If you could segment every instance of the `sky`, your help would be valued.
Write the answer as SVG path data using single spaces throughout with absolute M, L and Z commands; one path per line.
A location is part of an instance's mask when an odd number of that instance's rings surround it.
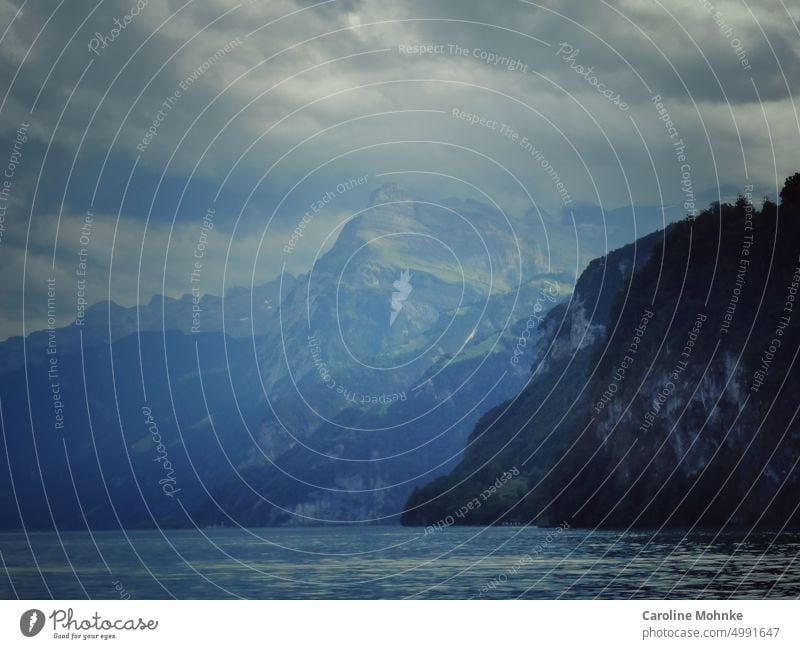
M 368 204 L 370 194 L 388 180 L 397 182 L 418 198 L 470 197 L 499 205 L 511 218 L 525 219 L 537 208 L 568 224 L 572 207 L 587 202 L 607 210 L 627 205 L 683 205 L 688 212 L 705 207 L 695 194 L 727 195 L 732 187 L 775 195 L 786 177 L 799 168 L 800 120 L 795 100 L 800 89 L 800 9 L 782 0 L 678 0 L 554 1 L 535 3 L 521 0 L 323 1 L 126 0 L 93 2 L 0 0 L 0 270 L 5 280 L 0 286 L 0 339 L 45 328 L 49 313 L 60 326 L 76 318 L 77 293 L 90 304 L 109 299 L 124 305 L 144 304 L 159 294 L 180 296 L 192 290 L 191 272 L 201 263 L 201 291 L 215 294 L 271 279 L 282 271 L 305 273 L 338 225 Z M 288 241 L 306 214 L 301 241 L 286 252 Z

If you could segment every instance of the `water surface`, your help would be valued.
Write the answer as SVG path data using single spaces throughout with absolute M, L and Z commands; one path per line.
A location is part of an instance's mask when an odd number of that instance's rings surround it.
M 111 532 L 0 533 L 0 598 L 183 598 L 609 598 L 797 598 L 800 594 L 800 533 L 695 531 L 662 533 L 543 529 L 512 527 L 477 528 L 453 527 L 427 533 L 419 527 L 346 527 L 188 530 Z

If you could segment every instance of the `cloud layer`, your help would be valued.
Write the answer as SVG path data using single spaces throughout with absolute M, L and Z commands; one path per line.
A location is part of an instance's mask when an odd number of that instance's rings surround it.
M 488 194 L 516 218 L 524 218 L 533 200 L 553 215 L 569 207 L 563 196 L 612 208 L 629 204 L 673 204 L 686 200 L 686 173 L 694 192 L 729 184 L 751 184 L 772 193 L 795 168 L 800 122 L 795 104 L 800 36 L 794 14 L 781 2 L 642 1 L 594 2 L 338 2 L 298 3 L 285 0 L 253 2 L 104 2 L 96 6 L 0 1 L 0 24 L 9 25 L 0 44 L 0 88 L 8 89 L 0 109 L 0 165 L 6 168 L 20 124 L 30 123 L 21 164 L 15 169 L 0 251 L 4 277 L 2 336 L 21 333 L 24 294 L 27 331 L 42 327 L 46 277 L 59 276 L 61 322 L 69 318 L 81 226 L 88 211 L 96 218 L 91 244 L 91 299 L 112 299 L 124 304 L 147 302 L 154 293 L 187 293 L 187 275 L 205 210 L 217 210 L 208 259 L 209 293 L 250 282 L 254 266 L 258 281 L 276 275 L 286 262 L 290 271 L 305 271 L 331 228 L 365 204 L 368 193 L 389 177 L 423 197 Z M 368 188 L 340 196 L 318 219 L 297 252 L 288 257 L 280 250 L 308 206 L 338 183 L 363 174 L 371 176 Z

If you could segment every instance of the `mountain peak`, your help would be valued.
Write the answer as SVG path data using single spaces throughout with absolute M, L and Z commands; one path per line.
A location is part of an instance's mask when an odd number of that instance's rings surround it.
M 383 184 L 371 193 L 369 203 L 370 207 L 385 203 L 389 203 L 399 201 L 409 201 L 413 200 L 406 190 L 398 184 L 390 181 Z

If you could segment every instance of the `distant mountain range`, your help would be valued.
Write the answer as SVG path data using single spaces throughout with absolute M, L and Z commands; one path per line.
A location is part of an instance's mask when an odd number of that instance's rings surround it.
M 544 214 L 511 217 L 494 207 L 469 199 L 416 200 L 392 183 L 374 191 L 367 211 L 343 223 L 334 244 L 305 276 L 282 275 L 267 284 L 202 298 L 200 333 L 193 333 L 192 298 L 154 298 L 149 304 L 127 309 L 106 301 L 88 308 L 82 328 L 75 325 L 0 342 L 0 395 L 3 441 L 0 452 L 0 526 L 4 529 L 241 525 L 387 521 L 398 519 L 412 490 L 452 471 L 463 456 L 470 459 L 480 446 L 467 441 L 481 416 L 525 389 L 540 329 L 530 326 L 570 297 L 576 270 L 606 251 L 606 241 L 630 241 L 641 226 L 620 211 L 607 225 L 608 237 L 597 237 L 598 224 L 587 217 L 563 219 Z M 634 260 L 625 258 L 616 272 L 620 282 Z

